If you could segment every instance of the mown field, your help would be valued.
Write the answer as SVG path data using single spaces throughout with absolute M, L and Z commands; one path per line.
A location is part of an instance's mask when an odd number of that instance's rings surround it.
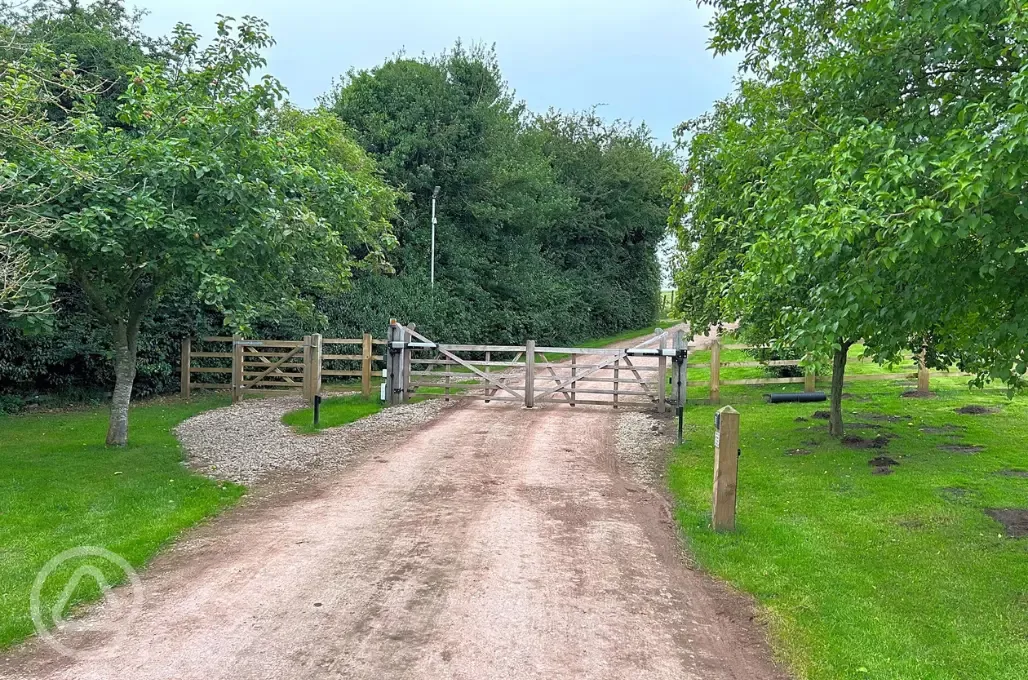
M 181 531 L 233 504 L 244 492 L 241 486 L 216 482 L 192 473 L 182 464 L 183 453 L 171 430 L 180 422 L 204 410 L 228 404 L 225 397 L 206 397 L 187 402 L 160 399 L 133 408 L 129 446 L 111 449 L 103 445 L 107 422 L 106 407 L 1 417 L 0 474 L 0 648 L 17 641 L 34 632 L 29 609 L 29 593 L 38 572 L 52 558 L 67 549 L 83 546 L 99 546 L 123 556 L 135 569 L 143 566 L 157 551 Z M 54 602 L 77 563 L 65 570 L 57 570 L 42 592 L 44 602 Z M 96 599 L 100 594 L 96 580 L 84 578 L 68 603 L 72 606 Z M 101 561 L 95 563 L 113 584 L 125 576 L 112 566 Z
M 987 513 L 992 509 L 1028 508 L 1028 399 L 1008 399 L 1004 390 L 968 391 L 966 379 L 933 377 L 934 399 L 906 399 L 899 395 L 913 386 L 907 381 L 857 382 L 847 386 L 844 407 L 850 434 L 860 440 L 845 445 L 828 437 L 826 421 L 813 416 L 826 404 L 765 404 L 760 395 L 769 388 L 724 388 L 721 404 L 732 404 L 741 412 L 741 449 L 737 533 L 718 535 L 709 529 L 714 405 L 695 405 L 687 408 L 687 441 L 677 449 L 669 469 L 669 487 L 677 503 L 676 515 L 695 560 L 706 569 L 756 598 L 778 654 L 801 679 L 963 680 L 968 679 L 1012 680 L 1028 676 L 1028 539 L 1015 537 Z M 978 405 L 986 414 L 959 414 L 957 408 Z M 856 370 L 882 370 L 870 365 Z

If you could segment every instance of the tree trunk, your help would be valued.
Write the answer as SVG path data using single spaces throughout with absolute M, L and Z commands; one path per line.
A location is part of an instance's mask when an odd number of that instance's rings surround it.
M 852 343 L 848 342 L 841 342 L 840 347 L 835 353 L 833 360 L 832 381 L 830 399 L 830 409 L 829 432 L 831 436 L 841 438 L 844 434 L 844 428 L 842 412 L 842 401 L 843 387 L 848 351 Z
M 115 353 L 115 370 L 116 380 L 113 394 L 109 424 L 106 442 L 108 446 L 123 446 L 127 445 L 129 407 L 136 371 L 137 340 L 139 323 L 138 318 L 128 321 L 118 321 L 114 329 Z

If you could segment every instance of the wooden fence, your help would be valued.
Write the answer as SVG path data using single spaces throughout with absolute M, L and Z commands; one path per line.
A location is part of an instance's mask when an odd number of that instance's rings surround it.
M 360 378 L 362 394 L 367 398 L 371 395 L 372 378 L 376 362 L 383 363 L 384 356 L 374 353 L 374 347 L 384 345 L 384 341 L 374 339 L 366 332 L 361 339 L 323 338 L 317 334 L 306 336 L 301 340 L 245 339 L 239 336 L 216 336 L 199 338 L 200 349 L 194 348 L 192 339 L 182 340 L 181 355 L 180 394 L 188 399 L 193 389 L 231 390 L 233 403 L 240 401 L 246 394 L 282 394 L 298 392 L 306 399 L 311 399 L 320 392 L 324 378 Z M 326 353 L 326 346 L 333 348 L 331 353 Z M 216 376 L 225 376 L 225 380 L 218 381 Z
M 708 344 L 689 343 L 690 352 L 697 350 L 709 350 L 711 354 L 709 364 L 710 380 L 687 380 L 688 387 L 703 386 L 710 386 L 710 403 L 719 404 L 721 387 L 734 385 L 753 386 L 803 383 L 805 392 L 815 391 L 818 381 L 830 380 L 830 376 L 817 376 L 813 370 L 808 369 L 803 376 L 789 377 L 767 377 L 725 380 L 721 378 L 721 368 L 744 368 L 797 367 L 801 364 L 800 360 L 739 361 L 727 362 L 721 360 L 721 350 L 759 350 L 763 348 L 745 344 L 722 344 L 717 338 Z M 931 371 L 925 366 L 920 355 L 912 354 L 909 358 L 912 364 L 909 371 L 893 373 L 845 374 L 844 383 L 860 381 L 917 379 L 917 392 L 928 392 L 930 388 Z M 947 376 L 968 376 L 973 374 L 958 372 L 945 372 Z M 847 366 L 862 363 L 858 360 L 848 359 Z M 704 365 L 690 363 L 689 367 L 694 368 Z

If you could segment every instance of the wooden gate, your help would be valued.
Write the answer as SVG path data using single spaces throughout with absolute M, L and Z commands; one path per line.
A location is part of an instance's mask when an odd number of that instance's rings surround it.
M 530 409 L 538 404 L 588 405 L 665 410 L 668 358 L 675 356 L 676 350 L 666 348 L 669 338 L 667 333 L 659 329 L 649 338 L 631 347 L 612 349 L 553 347 L 537 347 L 531 339 L 523 345 L 468 345 L 435 343 L 416 331 L 415 326 L 405 326 L 395 323 L 390 324 L 387 342 L 387 399 L 391 404 L 401 403 L 416 395 L 420 398 L 471 399 L 493 402 L 521 403 Z

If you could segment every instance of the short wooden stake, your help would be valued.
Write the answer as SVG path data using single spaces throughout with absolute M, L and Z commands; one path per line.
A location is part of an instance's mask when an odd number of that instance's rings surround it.
M 534 408 L 534 377 L 535 355 L 535 340 L 526 340 L 525 363 L 525 369 L 526 373 L 524 386 L 525 392 L 525 404 L 526 408 Z
M 712 527 L 716 531 L 734 531 L 736 517 L 738 461 L 740 452 L 739 443 L 739 413 L 729 405 L 718 411 L 715 417 L 716 428 L 715 435 L 715 460 L 713 494 Z
M 720 404 L 720 374 L 721 360 L 720 356 L 721 350 L 720 338 L 715 338 L 710 348 L 711 355 L 710 366 L 710 378 L 709 382 L 710 386 L 710 403 L 715 404 Z
M 485 355 L 485 362 L 488 364 L 491 360 L 491 352 L 486 350 Z M 490 373 L 491 366 L 484 366 L 483 372 Z M 484 391 L 487 396 L 491 395 L 491 392 L 488 388 Z M 485 399 L 484 402 L 489 403 L 491 399 Z M 444 367 L 449 371 L 449 366 Z
M 362 389 L 362 394 L 365 399 L 370 398 L 371 390 L 372 360 L 372 349 L 373 345 L 372 340 L 372 335 L 364 332 L 362 344 L 362 363 L 361 367 L 362 373 L 361 379 Z
M 180 394 L 182 398 L 188 399 L 190 396 L 190 385 L 191 373 L 190 369 L 191 359 L 191 340 L 187 338 L 182 340 L 181 347 Z

